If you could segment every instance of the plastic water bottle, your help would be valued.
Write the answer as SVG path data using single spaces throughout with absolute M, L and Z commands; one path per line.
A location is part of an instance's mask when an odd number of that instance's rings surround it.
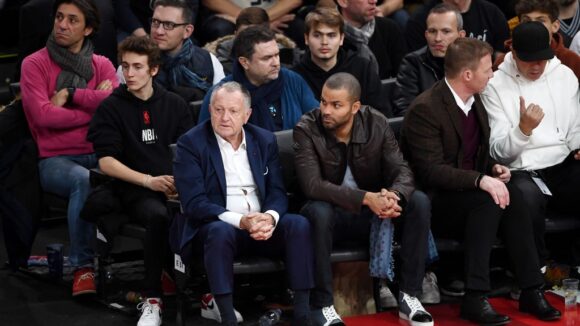
M 280 320 L 281 315 L 282 313 L 281 309 L 272 309 L 267 311 L 264 315 L 259 318 L 258 323 L 259 326 L 268 326 L 277 324 Z

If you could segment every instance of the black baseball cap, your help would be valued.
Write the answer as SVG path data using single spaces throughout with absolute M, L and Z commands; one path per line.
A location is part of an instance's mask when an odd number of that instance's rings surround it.
M 515 51 L 518 58 L 523 61 L 529 61 L 548 60 L 554 58 L 554 53 L 550 46 L 550 35 L 548 30 L 542 23 L 533 21 L 531 22 L 524 22 L 516 26 L 512 35 L 512 49 Z

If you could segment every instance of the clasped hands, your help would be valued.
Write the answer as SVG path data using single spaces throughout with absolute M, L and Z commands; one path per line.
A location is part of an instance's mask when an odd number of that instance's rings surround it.
M 364 197 L 363 204 L 367 206 L 380 218 L 395 218 L 401 216 L 402 208 L 399 204 L 400 197 L 394 192 L 389 191 L 383 188 L 380 192 L 372 193 L 374 192 L 367 192 Z
M 240 228 L 247 231 L 254 240 L 268 240 L 272 235 L 275 229 L 274 225 L 275 221 L 274 217 L 270 214 L 257 212 L 252 212 L 243 216 L 240 221 Z

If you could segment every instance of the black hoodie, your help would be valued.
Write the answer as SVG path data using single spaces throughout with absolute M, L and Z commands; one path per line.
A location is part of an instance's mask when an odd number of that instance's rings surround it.
M 320 100 L 321 92 L 324 84 L 328 78 L 335 73 L 344 72 L 350 73 L 359 81 L 361 88 L 361 103 L 372 107 L 386 114 L 390 112 L 389 100 L 385 98 L 386 94 L 381 94 L 381 81 L 378 74 L 373 67 L 371 60 L 358 52 L 347 50 L 340 48 L 337 54 L 337 62 L 335 66 L 328 71 L 325 71 L 314 63 L 311 58 L 311 54 L 309 50 L 303 55 L 300 63 L 296 65 L 293 69 L 304 78 L 312 90 L 317 100 Z
M 169 145 L 176 142 L 177 138 L 193 126 L 193 119 L 187 103 L 178 95 L 167 91 L 158 84 L 154 84 L 154 93 L 149 99 L 144 101 L 136 97 L 127 90 L 126 85 L 121 85 L 108 97 L 101 103 L 91 121 L 87 137 L 93 144 L 95 152 L 98 158 L 111 156 L 133 170 L 154 176 L 165 175 L 172 175 L 172 153 Z

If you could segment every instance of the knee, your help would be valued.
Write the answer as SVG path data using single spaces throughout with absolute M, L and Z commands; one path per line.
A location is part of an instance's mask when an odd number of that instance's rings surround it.
M 206 245 L 217 245 L 235 241 L 235 228 L 231 225 L 225 222 L 221 221 L 215 221 L 206 225 L 207 229 L 206 233 L 207 235 L 205 241 Z
M 309 236 L 311 231 L 311 226 L 308 220 L 304 216 L 293 214 L 286 214 L 282 220 L 290 234 L 297 236 Z
M 415 215 L 412 217 L 426 223 L 430 223 L 431 217 L 431 200 L 424 192 L 417 190 L 411 196 L 408 205 L 407 205 L 410 212 L 411 212 Z
M 308 219 L 311 225 L 315 232 L 326 229 L 332 225 L 334 214 L 334 209 L 330 203 L 321 201 L 310 201 L 305 204 L 301 210 L 301 215 Z

